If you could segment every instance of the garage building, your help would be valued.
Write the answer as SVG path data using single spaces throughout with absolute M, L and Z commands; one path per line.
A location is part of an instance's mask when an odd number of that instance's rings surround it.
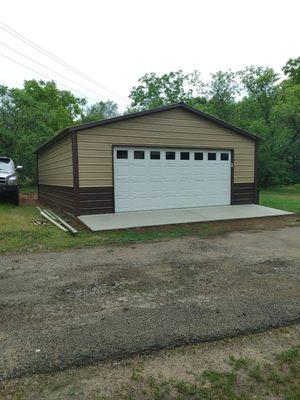
M 149 210 L 183 208 L 206 206 L 258 203 L 257 166 L 257 145 L 260 139 L 255 135 L 216 118 L 183 103 L 177 104 L 67 128 L 51 139 L 37 150 L 39 199 L 43 202 L 61 209 L 73 215 L 79 215 Z

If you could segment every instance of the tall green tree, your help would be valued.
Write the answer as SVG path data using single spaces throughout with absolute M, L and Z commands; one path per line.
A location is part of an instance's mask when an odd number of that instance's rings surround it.
M 280 146 L 277 150 L 280 158 L 285 160 L 290 165 L 294 180 L 299 179 L 300 175 L 300 78 L 300 57 L 297 59 L 290 59 L 283 68 L 283 70 L 287 78 L 280 84 L 276 103 L 272 111 L 272 121 L 280 139 Z
M 132 88 L 129 97 L 132 100 L 128 111 L 139 111 L 143 110 L 180 102 L 194 103 L 201 102 L 201 92 L 204 86 L 197 71 L 190 74 L 186 74 L 181 70 L 168 73 L 159 76 L 154 73 L 146 74 L 138 80 L 138 85 Z
M 101 101 L 92 105 L 87 107 L 82 118 L 82 122 L 87 122 L 100 120 L 115 117 L 119 115 L 118 107 L 117 103 L 114 102 L 110 100 L 106 101 Z
M 236 98 L 240 90 L 237 77 L 237 74 L 231 71 L 223 72 L 219 71 L 216 73 L 211 75 L 211 79 L 207 86 L 207 104 L 206 111 L 211 114 L 216 116 L 222 119 L 229 121 L 234 119 L 234 114 L 235 108 Z
M 293 59 L 289 59 L 285 66 L 282 68 L 284 73 L 292 82 L 296 84 L 300 84 L 300 57 Z
M 34 152 L 41 144 L 49 139 L 62 129 L 80 119 L 82 115 L 82 109 L 86 103 L 85 99 L 75 97 L 71 92 L 58 89 L 54 82 L 48 82 L 31 80 L 25 81 L 23 89 L 0 86 L 0 154 L 13 158 L 19 164 L 23 164 L 24 168 L 23 176 L 30 180 L 34 180 L 36 175 L 36 159 Z
M 271 128 L 270 121 L 270 116 L 271 110 L 275 102 L 278 90 L 278 86 L 277 83 L 279 79 L 279 75 L 271 68 L 267 68 L 251 66 L 239 72 L 239 73 L 245 94 L 248 99 L 253 100 L 257 104 L 260 115 L 263 119 L 266 125 L 269 129 Z

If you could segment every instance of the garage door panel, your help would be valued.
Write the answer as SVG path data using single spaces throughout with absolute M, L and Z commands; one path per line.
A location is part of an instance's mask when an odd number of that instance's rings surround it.
M 231 168 L 230 151 L 218 150 L 172 149 L 126 148 L 114 148 L 114 172 L 115 194 L 115 212 L 129 211 L 192 207 L 230 204 Z M 125 150 L 127 158 L 123 159 L 117 157 L 117 150 Z M 145 156 L 141 159 L 135 159 L 135 150 L 140 150 Z M 175 154 L 175 160 L 166 158 L 166 152 L 170 153 Z M 181 159 L 181 152 L 189 154 L 189 160 Z M 228 160 L 221 160 L 221 153 L 228 153 Z M 203 160 L 195 158 L 195 153 L 203 153 Z M 208 153 L 214 153 L 215 160 L 208 160 Z M 160 159 L 151 159 L 150 155 L 157 156 L 159 151 Z

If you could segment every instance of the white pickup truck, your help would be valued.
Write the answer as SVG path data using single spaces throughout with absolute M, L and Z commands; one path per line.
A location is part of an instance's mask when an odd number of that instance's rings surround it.
M 19 189 L 17 179 L 17 172 L 24 168 L 20 166 L 15 167 L 13 160 L 7 157 L 0 157 L 0 199 L 5 197 L 6 198 L 8 197 L 13 204 L 18 205 L 19 203 Z

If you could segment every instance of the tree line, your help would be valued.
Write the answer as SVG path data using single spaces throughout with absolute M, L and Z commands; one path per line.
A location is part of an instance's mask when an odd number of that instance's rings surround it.
M 290 60 L 283 66 L 281 75 L 269 67 L 250 66 L 240 71 L 222 71 L 212 74 L 208 82 L 204 82 L 199 71 L 185 73 L 181 70 L 160 75 L 149 73 L 140 78 L 137 85 L 132 88 L 129 95 L 130 104 L 126 112 L 134 112 L 183 101 L 190 105 L 260 136 L 263 140 L 259 147 L 259 186 L 272 186 L 300 182 L 300 57 Z M 71 125 L 113 117 L 119 115 L 118 105 L 112 101 L 101 101 L 89 106 L 86 99 L 74 96 L 70 91 L 59 90 L 54 81 L 30 80 L 24 82 L 24 88 L 9 88 L 0 84 L 0 155 L 7 155 L 24 166 L 23 180 L 32 183 L 36 182 L 36 158 L 34 152 L 38 147 L 64 128 Z

